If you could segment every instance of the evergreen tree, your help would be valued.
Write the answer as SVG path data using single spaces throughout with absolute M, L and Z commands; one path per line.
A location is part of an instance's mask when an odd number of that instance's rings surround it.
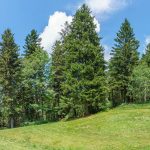
M 19 80 L 20 72 L 20 61 L 18 51 L 19 49 L 16 43 L 15 44 L 14 36 L 9 28 L 8 30 L 5 30 L 2 36 L 2 41 L 0 44 L 0 84 L 2 88 L 2 92 L 1 90 L 2 96 L 2 101 L 3 115 L 6 117 L 5 120 L 8 121 L 8 126 L 12 128 L 16 125 L 17 116 L 18 112 L 19 102 L 17 97 L 19 88 L 19 84 L 20 78 Z M 7 124 L 7 121 L 6 123 L 3 124 Z
M 112 93 L 112 98 L 114 105 L 119 104 L 123 102 L 130 102 L 131 99 L 129 98 L 127 94 L 128 90 L 128 86 L 130 77 L 134 68 L 138 63 L 138 53 L 137 51 L 139 46 L 139 42 L 136 39 L 133 30 L 130 25 L 129 21 L 126 18 L 121 27 L 119 31 L 115 40 L 115 46 L 113 47 L 112 54 L 111 52 L 112 57 L 110 61 L 109 69 L 110 73 L 110 85 Z
M 45 106 L 44 102 L 46 102 L 45 100 L 45 96 L 48 88 L 49 82 L 48 78 L 49 76 L 49 59 L 48 55 L 43 49 L 40 45 L 40 39 L 36 31 L 34 30 L 32 30 L 30 34 L 27 36 L 25 46 L 24 45 L 25 51 L 25 56 L 23 60 L 22 79 L 23 77 L 22 87 L 23 97 L 22 97 L 24 105 L 25 119 L 29 120 L 27 121 L 32 121 L 36 120 L 43 119 L 44 108 Z
M 65 67 L 63 72 L 64 74 L 64 81 L 62 85 L 62 90 L 63 94 L 62 94 L 60 103 L 61 113 L 62 117 L 70 118 L 74 117 L 78 117 L 85 116 L 97 112 L 103 108 L 105 104 L 105 63 L 104 58 L 103 49 L 99 42 L 100 42 L 100 38 L 98 36 L 96 32 L 96 26 L 94 23 L 94 19 L 91 15 L 90 9 L 84 4 L 76 13 L 74 17 L 71 25 L 69 34 L 65 38 L 64 46 L 65 52 Z
M 68 35 L 70 27 L 68 23 L 66 21 L 64 28 L 65 29 L 62 29 L 60 33 L 61 37 L 59 41 L 56 41 L 56 42 L 53 48 L 52 56 L 51 73 L 51 86 L 55 94 L 52 104 L 53 114 L 53 119 L 55 119 L 55 120 L 59 119 L 59 113 L 60 105 L 59 107 L 60 101 L 60 99 L 62 95 L 62 84 L 64 80 L 64 75 L 63 73 L 64 69 L 65 53 L 64 47 L 65 37 Z
M 56 41 L 56 42 L 53 48 L 52 58 L 51 75 L 51 85 L 53 90 L 55 94 L 52 104 L 53 113 L 54 113 L 53 119 L 58 119 L 58 114 L 59 108 L 60 98 L 62 94 L 61 84 L 62 84 L 64 76 L 63 78 L 63 69 L 64 65 L 63 56 L 63 50 L 62 43 L 60 41 Z
M 144 61 L 150 68 L 150 42 L 146 47 L 146 51 L 145 49 L 146 52 L 142 59 L 142 61 Z
M 30 34 L 28 34 L 25 40 L 25 45 L 24 46 L 25 52 L 25 56 L 29 56 L 35 52 L 36 48 L 40 47 L 40 45 L 41 39 L 40 39 L 38 34 L 36 30 L 33 29 Z

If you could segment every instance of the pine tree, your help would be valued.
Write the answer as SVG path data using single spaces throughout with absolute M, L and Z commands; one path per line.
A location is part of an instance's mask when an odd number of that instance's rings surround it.
M 74 17 L 71 25 L 69 34 L 65 38 L 64 46 L 65 52 L 65 62 L 64 75 L 65 79 L 62 85 L 62 90 L 63 94 L 61 97 L 60 105 L 61 109 L 61 113 L 62 117 L 72 118 L 73 117 L 80 117 L 88 115 L 97 112 L 102 109 L 105 103 L 105 63 L 104 58 L 103 49 L 99 42 L 100 42 L 100 38 L 98 36 L 96 32 L 96 26 L 94 23 L 94 19 L 91 15 L 90 9 L 84 4 L 76 13 Z
M 138 59 L 139 59 L 138 55 L 138 51 L 139 43 L 136 39 L 133 30 L 130 25 L 129 21 L 126 18 L 121 27 L 119 31 L 115 40 L 115 46 L 113 47 L 112 54 L 111 52 L 112 57 L 110 61 L 109 69 L 110 73 L 110 85 L 112 93 L 112 99 L 114 103 L 114 105 L 124 102 L 130 102 L 131 99 L 129 98 L 127 94 L 128 90 L 128 86 L 130 77 L 134 68 L 138 63 Z
M 9 28 L 8 30 L 5 30 L 2 36 L 2 41 L 0 44 L 0 84 L 2 88 L 2 97 L 3 113 L 6 117 L 5 120 L 8 120 L 8 126 L 12 128 L 16 125 L 17 115 L 18 113 L 17 109 L 19 104 L 18 98 L 17 97 L 19 88 L 19 84 L 20 78 L 19 80 L 20 72 L 20 65 L 19 52 L 18 54 L 19 49 L 16 43 L 15 44 L 14 36 Z

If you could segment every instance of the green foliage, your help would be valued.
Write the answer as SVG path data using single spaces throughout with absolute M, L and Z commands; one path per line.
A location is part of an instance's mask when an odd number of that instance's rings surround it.
M 65 50 L 65 64 L 63 74 L 64 72 L 64 81 L 62 84 L 62 89 L 63 93 L 61 97 L 60 105 L 61 109 L 60 114 L 62 114 L 62 117 L 72 118 L 75 117 L 79 117 L 88 115 L 92 113 L 98 112 L 102 108 L 105 103 L 105 65 L 103 49 L 99 42 L 100 38 L 98 36 L 96 32 L 96 26 L 94 23 L 94 19 L 91 15 L 89 8 L 84 4 L 76 13 L 72 22 L 68 35 L 65 37 L 63 46 Z
M 134 98 L 132 99 L 136 102 L 142 102 L 140 103 L 147 102 L 149 99 L 150 101 L 150 67 L 149 67 L 145 64 L 141 64 L 135 68 L 133 72 L 130 80 L 129 89 L 129 95 Z
M 94 22 L 94 18 L 91 13 L 90 9 L 84 4 L 76 11 L 71 24 L 65 23 L 65 27 L 60 34 L 61 38 L 57 41 L 53 47 L 53 51 L 50 58 L 46 51 L 41 46 L 41 40 L 36 30 L 32 30 L 27 36 L 25 40 L 24 53 L 20 58 L 18 45 L 15 43 L 14 36 L 8 28 L 2 35 L 0 46 L 0 127 L 11 127 L 23 125 L 33 124 L 37 122 L 54 121 L 63 119 L 66 120 L 90 115 L 117 105 L 119 104 L 133 102 L 148 102 L 150 98 L 150 44 L 147 45 L 146 52 L 140 61 L 139 60 L 138 51 L 139 43 L 136 39 L 133 31 L 128 20 L 127 19 L 123 22 L 115 40 L 115 43 L 111 53 L 112 57 L 109 63 L 109 67 L 106 69 L 106 63 L 104 59 L 104 49 L 101 43 L 101 39 L 96 31 L 96 26 Z
M 146 52 L 143 56 L 142 58 L 142 62 L 145 62 L 148 66 L 149 68 L 150 66 L 150 42 L 146 47 L 145 53 Z
M 130 99 L 127 94 L 129 81 L 131 75 L 134 68 L 134 67 L 138 65 L 138 53 L 137 51 L 139 46 L 139 42 L 137 41 L 133 32 L 133 30 L 130 25 L 130 24 L 126 18 L 121 27 L 119 31 L 115 40 L 115 44 L 111 53 L 112 57 L 110 61 L 109 67 L 110 79 L 110 83 L 112 98 L 114 105 L 124 102 L 130 102 Z
M 14 122 L 16 116 L 18 112 L 17 109 L 18 111 L 19 104 L 20 104 L 17 96 L 18 96 L 19 87 L 20 75 L 20 61 L 18 52 L 19 50 L 17 45 L 14 40 L 14 37 L 10 29 L 6 29 L 8 30 L 5 30 L 2 36 L 2 41 L 0 44 L 0 84 L 2 88 L 1 92 L 2 94 L 2 98 L 1 96 L 2 102 L 3 116 L 5 121 L 4 122 L 4 126 L 14 127 L 15 123 Z M 10 121 L 10 120 L 12 120 L 11 124 Z M 6 123 L 9 122 L 8 124 Z
M 146 52 L 143 56 L 140 63 L 134 70 L 131 77 L 129 87 L 129 95 L 132 96 L 134 101 L 142 103 L 148 102 L 150 99 L 150 93 L 149 95 L 150 91 L 150 44 L 148 44 L 145 51 Z
M 38 34 L 36 30 L 33 29 L 30 34 L 28 34 L 25 40 L 25 45 L 24 46 L 25 52 L 25 56 L 29 56 L 35 52 L 36 48 L 39 48 L 40 46 L 41 39 L 40 39 Z
M 46 101 L 45 100 L 49 84 L 49 57 L 47 53 L 40 47 L 39 42 L 40 40 L 37 34 L 33 29 L 31 32 L 32 33 L 28 35 L 26 39 L 25 52 L 25 57 L 23 58 L 22 65 L 22 91 L 23 95 L 22 99 L 23 99 L 25 119 L 32 121 L 38 118 L 39 119 L 43 118 L 44 112 L 44 106 Z
M 64 69 L 64 54 L 63 45 L 62 41 L 56 41 L 56 42 L 53 48 L 52 58 L 51 73 L 51 86 L 54 92 L 54 98 L 52 102 L 53 116 L 53 120 L 57 120 L 59 117 L 59 113 L 58 115 L 60 100 L 62 93 L 62 87 L 61 87 L 63 80 L 64 82 L 64 77 L 63 73 Z

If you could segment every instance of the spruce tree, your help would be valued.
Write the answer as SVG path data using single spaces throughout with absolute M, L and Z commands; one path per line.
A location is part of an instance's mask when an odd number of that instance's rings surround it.
M 132 28 L 131 27 L 129 22 L 126 18 L 124 22 L 123 22 L 115 40 L 115 44 L 111 53 L 112 57 L 110 61 L 109 69 L 110 73 L 110 84 L 112 96 L 112 99 L 115 105 L 125 102 L 130 102 L 131 98 L 130 99 L 127 93 L 128 91 L 128 86 L 130 77 L 134 68 L 138 63 L 138 58 L 139 60 L 138 53 L 139 42 L 140 41 L 136 40 L 135 35 Z
M 62 117 L 71 118 L 76 117 L 80 117 L 95 113 L 102 109 L 105 104 L 105 64 L 103 50 L 102 46 L 100 44 L 100 39 L 96 31 L 96 26 L 94 23 L 94 19 L 91 15 L 90 9 L 84 4 L 75 14 L 71 25 L 69 34 L 65 38 L 64 46 L 65 52 L 65 60 L 64 77 L 64 81 L 62 85 L 62 89 L 63 95 L 62 93 L 60 104 Z
M 0 84 L 2 88 L 2 92 L 1 90 L 2 96 L 3 113 L 6 118 L 4 120 L 8 121 L 8 125 L 9 127 L 13 128 L 16 124 L 17 116 L 18 112 L 17 109 L 19 105 L 19 102 L 17 97 L 19 88 L 19 84 L 20 78 L 19 80 L 20 72 L 20 65 L 19 52 L 18 54 L 19 49 L 16 43 L 15 44 L 14 36 L 11 31 L 10 29 L 6 29 L 2 35 L 2 41 L 0 44 Z M 6 125 L 7 123 L 7 122 L 5 123 Z

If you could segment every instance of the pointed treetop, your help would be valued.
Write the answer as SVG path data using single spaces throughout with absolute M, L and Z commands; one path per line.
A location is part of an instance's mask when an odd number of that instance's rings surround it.
M 34 53 L 36 50 L 36 49 L 41 47 L 41 42 L 40 44 L 41 40 L 42 39 L 40 39 L 38 34 L 36 30 L 33 29 L 30 33 L 31 34 L 28 34 L 25 40 L 25 45 L 24 46 L 25 52 L 25 56 L 29 56 L 29 55 Z
M 73 38 L 80 41 L 82 40 L 87 41 L 89 41 L 95 45 L 98 46 L 99 44 L 100 39 L 98 35 L 97 36 L 96 28 L 96 24 L 94 22 L 94 17 L 93 17 L 89 8 L 86 4 L 83 4 L 77 11 L 74 16 L 73 19 L 72 23 L 70 27 L 70 28 L 72 35 L 71 34 L 72 38 Z

